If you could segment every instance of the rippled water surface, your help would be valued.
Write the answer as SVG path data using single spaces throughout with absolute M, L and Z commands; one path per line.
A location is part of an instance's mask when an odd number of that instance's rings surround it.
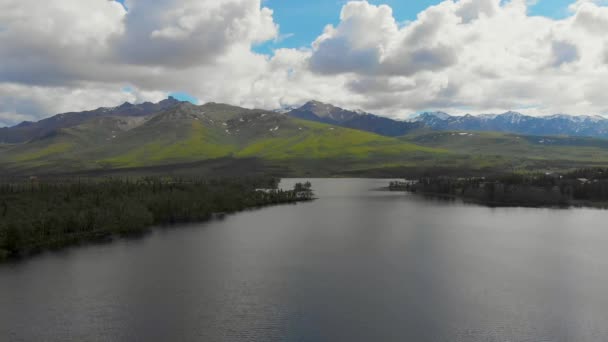
M 223 220 L 171 229 L 160 229 L 145 238 L 77 248 L 58 253 L 48 253 L 17 264 L 0 265 L 0 341 L 419 341 L 608 341 L 608 211 L 588 209 L 561 210 L 510 208 L 495 209 L 420 198 L 412 195 L 377 190 L 388 183 L 384 180 L 341 179 L 311 180 L 319 199 L 310 203 L 272 207 L 228 216 Z M 296 180 L 284 180 L 286 187 Z

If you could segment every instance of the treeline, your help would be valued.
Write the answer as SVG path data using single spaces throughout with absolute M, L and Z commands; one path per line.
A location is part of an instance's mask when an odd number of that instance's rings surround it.
M 64 181 L 44 182 L 32 181 L 0 184 L 0 260 L 27 255 L 49 249 L 54 249 L 87 241 L 108 239 L 112 237 L 145 233 L 151 226 L 208 220 L 215 215 L 221 215 L 255 207 L 309 200 L 313 197 L 310 183 L 297 184 L 293 190 L 285 191 L 277 189 L 278 179 L 222 179 L 214 180 L 194 179 L 144 178 L 137 180 L 110 179 L 99 181 Z
M 405 182 L 392 182 L 389 187 L 393 190 L 402 190 L 419 193 L 453 196 L 491 205 L 544 206 L 608 206 L 608 169 L 596 168 L 592 169 L 583 169 L 561 174 L 554 173 L 518 174 L 508 174 L 499 176 L 485 177 L 462 178 L 441 176 L 435 177 L 423 177 L 415 181 Z

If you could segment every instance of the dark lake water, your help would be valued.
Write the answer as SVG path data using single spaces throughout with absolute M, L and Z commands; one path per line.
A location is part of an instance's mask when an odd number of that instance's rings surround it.
M 511 208 L 494 209 L 460 203 L 425 199 L 412 195 L 374 190 L 389 183 L 385 180 L 334 179 L 312 181 L 319 199 L 310 203 L 272 207 L 228 216 L 223 220 L 172 229 L 160 229 L 141 239 L 74 248 L 58 253 L 48 253 L 17 264 L 0 265 L 0 341 L 349 341 L 531 341 L 608 341 L 608 211 L 585 209 L 560 210 Z

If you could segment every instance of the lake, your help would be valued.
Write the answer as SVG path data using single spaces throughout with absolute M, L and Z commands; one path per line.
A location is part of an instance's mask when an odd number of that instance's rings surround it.
M 221 220 L 154 231 L 145 237 L 46 253 L 22 262 L 0 265 L 0 341 L 431 341 L 608 341 L 608 211 L 585 209 L 488 208 L 455 201 L 426 199 L 416 195 L 378 190 L 388 184 L 388 180 L 358 179 L 312 179 L 318 201 L 272 207 L 230 215 Z M 288 179 L 281 184 L 288 187 L 299 180 Z

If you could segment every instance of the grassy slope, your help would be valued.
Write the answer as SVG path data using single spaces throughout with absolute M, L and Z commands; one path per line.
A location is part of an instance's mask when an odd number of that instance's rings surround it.
M 218 104 L 209 104 L 202 106 L 184 105 L 177 109 L 157 114 L 150 118 L 101 118 L 22 145 L 0 147 L 0 163 L 3 169 L 26 170 L 35 173 L 124 168 L 145 168 L 176 164 L 193 163 L 221 158 L 259 158 L 265 165 L 283 170 L 290 170 L 288 174 L 330 175 L 359 174 L 382 174 L 387 169 L 396 174 L 407 168 L 433 168 L 483 170 L 566 168 L 596 165 L 608 165 L 608 140 L 558 137 L 532 137 L 490 132 L 445 132 L 423 131 L 399 138 L 384 137 L 372 133 L 290 118 L 284 115 Z
M 321 160 L 339 159 L 354 162 L 368 162 L 375 160 L 389 161 L 406 159 L 415 155 L 446 153 L 442 150 L 417 146 L 413 144 L 364 132 L 308 122 L 298 122 L 290 119 L 279 126 L 264 129 L 265 133 L 250 140 L 244 140 L 236 134 L 230 135 L 224 131 L 204 126 L 197 122 L 193 122 L 190 131 L 184 134 L 182 139 L 154 141 L 135 148 L 116 157 L 103 160 L 117 166 L 146 166 L 169 162 L 185 162 L 231 156 L 240 158 L 255 157 L 277 162 L 285 162 L 304 159 Z
M 414 144 L 365 132 L 290 118 L 280 114 L 258 111 L 245 111 L 237 107 L 214 105 L 195 108 L 186 107 L 177 111 L 162 113 L 125 131 L 124 127 L 129 125 L 112 122 L 100 129 L 100 122 L 75 127 L 50 137 L 23 145 L 11 153 L 5 154 L 16 167 L 26 168 L 64 170 L 68 171 L 82 169 L 144 167 L 177 163 L 187 163 L 226 157 L 262 159 L 280 167 L 290 167 L 295 174 L 301 166 L 315 170 L 330 165 L 332 170 L 368 168 L 380 164 L 404 163 L 422 159 L 428 160 L 440 155 L 448 155 L 446 150 L 418 146 Z
M 98 165 L 94 160 L 90 158 L 87 152 L 101 145 L 107 144 L 122 133 L 145 122 L 145 118 L 121 118 L 107 117 L 105 118 L 96 118 L 84 124 L 69 128 L 61 129 L 43 138 L 31 141 L 25 144 L 14 145 L 4 151 L 0 150 L 0 162 L 4 163 L 9 169 L 23 169 L 74 170 L 92 168 Z
M 331 126 L 313 122 L 293 119 L 298 126 L 297 130 L 285 132 L 274 136 L 257 139 L 237 153 L 237 156 L 256 156 L 274 160 L 299 159 L 325 159 L 334 158 L 360 160 L 386 158 L 398 158 L 417 153 L 425 154 L 444 153 L 448 151 L 432 148 L 422 147 L 406 142 L 361 131 Z
M 437 148 L 445 148 L 455 153 L 467 155 L 478 162 L 495 163 L 500 160 L 506 161 L 513 167 L 537 167 L 541 165 L 556 167 L 562 167 L 588 165 L 608 165 L 608 140 L 589 138 L 524 136 L 512 134 L 492 132 L 433 132 L 401 137 L 402 140 L 425 146 Z
M 74 136 L 67 132 L 62 131 L 40 140 L 33 141 L 22 145 L 15 145 L 0 154 L 0 163 L 4 164 L 8 167 L 24 167 L 28 168 L 45 167 L 55 163 L 61 163 L 74 160 L 74 151 L 77 146 L 81 146 L 85 143 L 80 141 L 78 137 Z
M 175 162 L 180 162 L 202 160 L 218 158 L 230 155 L 235 150 L 235 146 L 228 141 L 218 132 L 207 127 L 197 121 L 192 121 L 189 128 L 184 128 L 180 138 L 163 137 L 157 140 L 147 141 L 141 145 L 133 144 L 129 144 L 129 139 L 124 139 L 113 144 L 113 147 L 119 148 L 122 142 L 126 140 L 127 146 L 132 147 L 125 152 L 121 151 L 117 154 L 112 156 L 114 148 L 101 152 L 105 155 L 112 155 L 99 161 L 100 163 L 110 165 L 114 167 L 133 167 Z M 145 132 L 138 132 L 138 135 L 145 134 Z
M 33 161 L 44 158 L 49 156 L 54 155 L 65 153 L 71 150 L 75 146 L 69 142 L 56 142 L 49 145 L 42 147 L 38 149 L 31 149 L 27 152 L 21 153 L 15 157 L 15 161 L 20 162 L 24 162 Z

